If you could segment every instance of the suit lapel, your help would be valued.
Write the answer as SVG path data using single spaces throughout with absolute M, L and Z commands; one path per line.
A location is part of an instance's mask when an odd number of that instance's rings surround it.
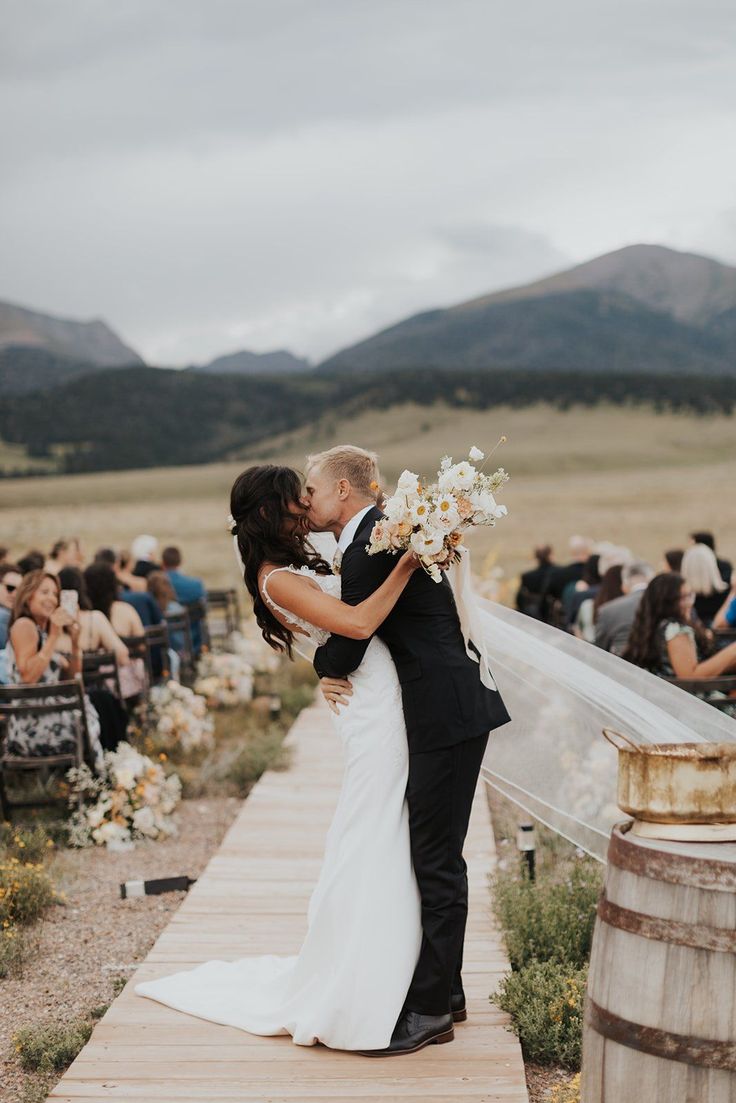
M 350 546 L 358 542 L 366 543 L 369 537 L 375 522 L 380 519 L 383 515 L 381 511 L 378 507 L 373 507 L 362 519 Z

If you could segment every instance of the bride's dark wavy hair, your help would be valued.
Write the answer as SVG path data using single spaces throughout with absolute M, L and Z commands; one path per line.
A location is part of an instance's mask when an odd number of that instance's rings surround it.
M 237 537 L 239 551 L 244 567 L 244 582 L 253 602 L 254 613 L 264 639 L 275 650 L 286 652 L 291 659 L 294 633 L 280 623 L 264 600 L 258 585 L 259 571 L 265 561 L 278 566 L 308 566 L 320 573 L 329 574 L 330 568 L 309 543 L 306 533 L 292 524 L 293 516 L 289 511 L 289 506 L 299 502 L 302 492 L 300 475 L 292 468 L 274 465 L 259 465 L 247 469 L 234 481 L 230 496 L 230 510 L 234 524 L 232 531 Z

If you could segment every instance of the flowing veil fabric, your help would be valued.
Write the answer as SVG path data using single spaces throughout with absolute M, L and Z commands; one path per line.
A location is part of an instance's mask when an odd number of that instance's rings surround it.
M 623 817 L 616 805 L 617 753 L 602 737 L 602 727 L 614 727 L 638 742 L 736 742 L 736 720 L 652 674 L 571 635 L 512 610 L 468 593 L 469 563 L 463 569 L 451 569 L 451 580 L 459 606 L 473 601 L 473 630 L 478 633 L 499 689 L 513 721 L 492 733 L 481 773 L 485 781 L 524 810 L 603 862 L 612 825 Z

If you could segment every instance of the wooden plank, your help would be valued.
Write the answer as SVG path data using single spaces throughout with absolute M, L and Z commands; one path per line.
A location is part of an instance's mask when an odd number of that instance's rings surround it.
M 464 975 L 470 1020 L 457 1026 L 453 1044 L 431 1047 L 408 1057 L 380 1061 L 318 1047 L 295 1046 L 288 1037 L 264 1038 L 185 1015 L 134 994 L 133 983 L 216 958 L 229 959 L 260 953 L 296 953 L 304 936 L 307 903 L 320 868 L 322 850 L 342 778 L 338 744 L 326 708 L 318 705 L 303 711 L 288 737 L 294 753 L 290 770 L 265 775 L 250 795 L 217 852 L 127 986 L 94 1029 L 93 1036 L 48 1098 L 56 1103 L 168 1103 L 234 1101 L 265 1103 L 332 1103 L 440 1100 L 444 1103 L 528 1103 L 522 1059 L 517 1039 L 507 1030 L 508 1019 L 488 999 L 508 965 L 505 951 L 491 918 L 489 883 L 495 856 L 485 793 L 476 794 L 466 850 L 470 895 Z

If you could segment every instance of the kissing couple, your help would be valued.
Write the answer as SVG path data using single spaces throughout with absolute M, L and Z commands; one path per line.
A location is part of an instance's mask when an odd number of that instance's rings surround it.
M 414 552 L 367 554 L 367 545 L 375 523 L 382 518 L 377 455 L 354 446 L 339 446 L 308 458 L 304 487 L 297 471 L 272 464 L 248 468 L 231 488 L 232 532 L 257 622 L 269 646 L 290 654 L 309 641 L 315 646 L 313 661 L 343 749 L 345 773 L 337 807 L 327 836 L 323 865 L 309 905 L 307 934 L 298 955 L 208 962 L 191 970 L 136 985 L 136 992 L 193 1015 L 262 1035 L 288 1034 L 300 1045 L 316 1044 L 378 1056 L 402 1055 L 454 1039 L 454 1024 L 467 1019 L 461 971 L 468 895 L 463 848 L 473 799 L 490 732 L 511 719 L 498 691 L 484 685 L 463 631 L 448 575 L 438 584 L 422 569 Z M 310 532 L 331 532 L 338 542 L 333 569 L 309 543 Z

